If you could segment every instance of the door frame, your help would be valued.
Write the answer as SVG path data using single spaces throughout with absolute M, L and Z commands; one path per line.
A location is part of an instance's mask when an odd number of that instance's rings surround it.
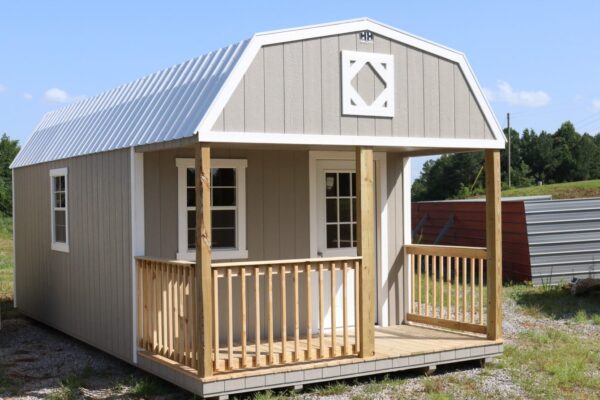
M 389 326 L 389 312 L 387 280 L 389 269 L 388 250 L 387 185 L 387 157 L 385 152 L 373 152 L 377 178 L 375 193 L 380 211 L 377 216 L 377 235 L 376 239 L 377 247 L 376 251 L 377 265 L 377 323 L 381 326 Z M 310 258 L 318 258 L 318 236 L 317 185 L 317 161 L 355 161 L 355 151 L 322 151 L 310 150 L 309 155 L 309 199 L 310 221 Z

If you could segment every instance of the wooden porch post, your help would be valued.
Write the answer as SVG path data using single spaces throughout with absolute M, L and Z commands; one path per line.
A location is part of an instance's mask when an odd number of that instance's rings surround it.
M 212 297 L 211 272 L 211 222 L 210 191 L 211 185 L 210 146 L 206 144 L 198 144 L 195 149 L 196 234 L 196 266 L 195 270 L 196 298 L 196 326 L 198 362 L 198 375 L 202 377 L 211 376 L 213 372 L 212 357 L 212 327 L 213 321 L 211 301 Z
M 487 258 L 487 287 L 488 295 L 487 338 L 491 340 L 501 339 L 502 335 L 502 239 L 501 216 L 500 156 L 500 150 L 486 150 L 485 155 L 486 201 L 486 236 Z
M 359 356 L 363 358 L 374 356 L 374 326 L 375 320 L 374 316 L 375 302 L 374 283 L 375 269 L 375 235 L 374 192 L 373 152 L 372 148 L 356 147 L 356 181 L 357 233 L 357 254 L 362 257 L 361 267 L 359 273 L 359 315 L 359 333 L 360 347 Z

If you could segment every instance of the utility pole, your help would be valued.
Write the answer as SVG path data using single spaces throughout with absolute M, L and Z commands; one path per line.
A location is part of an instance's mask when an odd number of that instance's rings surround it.
M 511 138 L 510 117 L 510 113 L 507 113 L 507 122 L 508 142 L 508 186 L 510 189 L 511 185 Z

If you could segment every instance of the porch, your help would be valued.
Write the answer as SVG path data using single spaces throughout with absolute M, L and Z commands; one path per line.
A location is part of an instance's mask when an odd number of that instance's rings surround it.
M 168 358 L 146 350 L 140 351 L 138 365 L 142 368 L 204 397 L 226 396 L 249 391 L 291 387 L 299 389 L 306 385 L 336 380 L 415 369 L 430 368 L 440 365 L 473 360 L 483 360 L 501 355 L 503 346 L 501 340 L 492 341 L 481 335 L 456 332 L 417 325 L 398 325 L 386 328 L 375 327 L 375 355 L 367 359 L 350 357 L 272 366 L 268 368 L 250 369 L 239 371 L 221 371 L 210 377 L 198 378 L 197 370 L 187 367 Z M 293 341 L 287 341 L 288 352 L 293 353 Z M 331 343 L 331 335 L 326 335 L 327 344 Z M 234 351 L 240 353 L 242 348 L 236 347 Z M 279 341 L 275 346 L 281 346 Z
M 499 152 L 492 150 L 486 152 L 488 228 L 486 248 L 410 245 L 410 219 L 404 215 L 399 227 L 404 230 L 390 264 L 399 263 L 401 268 L 382 271 L 379 257 L 388 251 L 378 239 L 380 217 L 376 204 L 387 201 L 376 188 L 374 150 L 357 146 L 353 166 L 356 176 L 356 234 L 356 256 L 316 257 L 297 259 L 221 262 L 212 258 L 211 231 L 211 199 L 211 146 L 197 143 L 192 164 L 197 172 L 192 190 L 195 194 L 195 251 L 193 260 L 174 260 L 151 256 L 136 256 L 138 366 L 197 393 L 211 396 L 289 385 L 288 374 L 308 383 L 494 356 L 501 353 L 500 311 L 501 263 L 499 256 Z M 396 282 L 399 299 L 396 320 L 390 324 L 377 319 L 380 282 L 386 280 L 385 288 Z M 410 193 L 403 188 L 399 203 L 410 204 Z

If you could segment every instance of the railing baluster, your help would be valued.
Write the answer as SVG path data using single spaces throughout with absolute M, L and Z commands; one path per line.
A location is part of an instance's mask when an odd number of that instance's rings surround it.
M 285 265 L 280 265 L 280 283 L 281 305 L 281 342 L 282 342 L 280 359 L 281 363 L 287 363 L 287 321 L 286 314 L 287 310 L 286 301 L 286 269 Z
M 463 278 L 462 276 L 463 288 L 463 321 L 466 322 L 467 320 L 467 259 L 463 257 L 462 260 L 462 270 Z
M 430 287 L 429 283 L 430 279 L 430 258 L 429 254 L 424 256 L 425 268 L 424 278 L 425 280 L 425 316 L 429 316 L 430 312 L 429 311 L 429 301 L 430 295 L 429 291 Z
M 342 281 L 343 295 L 343 345 L 344 349 L 343 354 L 347 356 L 350 352 L 349 346 L 348 329 L 348 304 L 347 297 L 347 275 L 348 267 L 347 262 L 343 262 L 343 277 Z
M 459 322 L 460 315 L 459 317 L 460 312 L 459 293 L 460 289 L 459 282 L 459 277 L 460 267 L 459 260 L 461 260 L 457 257 L 454 257 L 454 261 L 455 283 L 455 320 Z
M 444 288 L 445 284 L 444 275 L 444 257 L 440 255 L 439 260 L 440 282 L 440 318 L 444 318 Z
M 198 272 L 194 269 L 190 269 L 190 273 L 188 285 L 190 287 L 190 291 L 188 297 L 189 301 L 191 304 L 190 311 L 188 315 L 188 318 L 190 322 L 188 325 L 190 341 L 191 342 L 190 351 L 191 367 L 195 369 L 197 368 L 198 355 L 197 354 L 198 348 L 197 341 L 198 337 L 195 333 L 196 326 L 195 314 L 196 316 L 196 297 L 195 274 Z
M 334 262 L 330 263 L 331 273 L 331 281 L 330 279 L 331 287 L 331 348 L 330 353 L 331 357 L 335 357 L 337 353 L 336 336 L 336 330 L 337 326 L 336 319 L 336 310 L 337 312 L 336 303 L 336 266 Z
M 417 313 L 418 315 L 422 315 L 422 290 L 421 271 L 422 267 L 421 262 L 422 256 L 418 254 L 417 259 L 417 263 L 418 283 L 417 281 L 418 287 L 418 298 L 417 305 L 418 309 Z
M 447 256 L 444 258 L 446 259 L 447 273 L 447 283 L 448 309 L 448 313 L 447 318 L 449 321 L 452 317 L 452 285 L 451 264 L 451 258 Z
M 260 307 L 260 267 L 256 266 L 254 269 L 254 295 L 255 305 L 254 303 L 255 311 L 255 364 L 257 367 L 261 366 L 261 353 L 260 349 L 261 345 Z
M 435 256 L 432 256 L 432 271 L 433 293 L 433 309 L 432 316 L 435 317 L 437 316 L 437 256 L 433 255 Z
M 299 334 L 300 330 L 299 313 L 299 274 L 298 265 L 294 263 L 293 270 L 294 298 L 294 359 L 295 363 L 300 360 L 300 338 Z
M 484 315 L 483 306 L 483 274 L 484 276 L 483 269 L 483 260 L 479 258 L 479 299 L 480 313 L 479 318 L 480 324 L 484 324 L 484 318 L 483 320 Z
M 246 272 L 245 267 L 240 267 L 239 272 L 241 291 L 241 353 L 241 360 L 240 364 L 242 368 L 247 367 L 247 319 L 246 278 Z
M 323 270 L 323 264 L 319 263 L 318 267 L 319 279 L 319 358 L 324 358 L 325 356 L 324 351 L 325 353 L 324 338 L 324 293 Z
M 219 301 L 218 278 L 218 270 L 214 269 L 212 276 L 213 298 L 212 297 L 213 305 L 213 332 L 214 370 L 217 371 L 219 370 L 219 311 Z
M 233 348 L 233 300 L 232 269 L 228 268 L 226 272 L 227 280 L 228 312 L 228 352 L 227 369 L 234 369 L 233 361 L 234 363 Z
M 409 308 L 410 312 L 415 312 L 416 294 L 416 283 L 415 270 L 416 272 L 415 256 L 414 254 L 410 254 L 410 279 L 412 287 L 411 294 L 411 303 Z
M 475 323 L 475 262 L 474 258 L 470 258 L 470 280 L 471 286 L 470 284 L 471 292 L 471 323 Z
M 268 266 L 267 271 L 268 298 L 268 317 L 267 315 L 268 323 L 268 351 L 269 353 L 267 361 L 270 365 L 274 363 L 273 336 L 274 335 L 273 330 L 273 284 L 272 275 L 273 271 L 272 266 Z
M 306 342 L 307 343 L 306 360 L 312 360 L 312 288 L 311 277 L 312 269 L 310 263 L 306 263 L 305 269 L 306 273 L 306 282 L 307 314 Z
M 359 306 L 360 302 L 359 295 L 359 273 L 361 265 L 359 261 L 355 261 L 354 266 L 354 280 L 355 302 L 355 320 L 354 324 L 355 346 L 354 351 L 358 354 L 360 347 L 359 342 L 360 318 L 359 313 L 360 309 Z

